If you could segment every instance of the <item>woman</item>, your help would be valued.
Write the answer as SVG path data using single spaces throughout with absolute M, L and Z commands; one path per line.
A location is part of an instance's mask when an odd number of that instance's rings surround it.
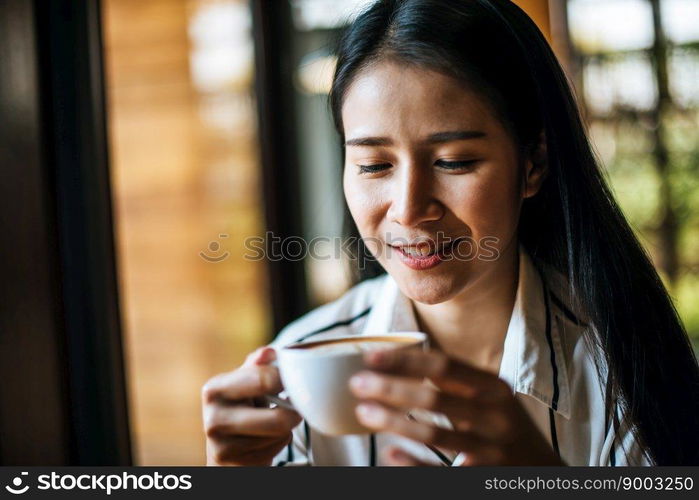
M 418 329 L 429 334 L 430 352 L 406 354 L 371 353 L 367 358 L 369 369 L 353 378 L 350 387 L 362 401 L 356 416 L 376 433 L 369 436 L 325 437 L 310 430 L 293 411 L 255 406 L 261 396 L 282 391 L 270 346 L 254 352 L 240 369 L 213 378 L 202 389 L 209 464 L 475 464 L 659 465 L 699 463 L 699 371 L 684 328 L 657 274 L 610 193 L 592 153 L 567 81 L 543 36 L 525 14 L 508 0 L 384 0 L 375 3 L 352 23 L 341 40 L 330 100 L 337 128 L 345 144 L 344 192 L 353 223 L 385 274 L 362 282 L 337 301 L 307 314 L 283 330 L 272 347 L 314 336 L 321 337 L 338 325 L 356 333 Z M 448 420 L 405 419 L 407 410 L 426 409 Z

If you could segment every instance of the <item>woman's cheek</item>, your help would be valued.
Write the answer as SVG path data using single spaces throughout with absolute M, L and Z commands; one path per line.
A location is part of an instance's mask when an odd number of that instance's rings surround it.
M 378 250 L 375 241 L 377 239 L 382 240 L 383 235 L 379 234 L 379 230 L 382 220 L 381 212 L 382 198 L 380 190 L 376 187 L 357 179 L 349 179 L 345 177 L 344 185 L 345 195 L 350 212 L 362 238 L 364 238 L 369 250 L 373 253 Z
M 503 177 L 498 179 L 494 176 L 490 176 L 471 183 L 461 191 L 466 196 L 461 204 L 465 212 L 458 217 L 467 222 L 471 231 L 471 236 L 480 242 L 483 238 L 496 238 L 497 243 L 493 245 L 498 247 L 502 244 L 506 244 L 515 230 L 518 216 L 518 206 L 516 198 L 516 192 L 507 182 L 503 182 Z

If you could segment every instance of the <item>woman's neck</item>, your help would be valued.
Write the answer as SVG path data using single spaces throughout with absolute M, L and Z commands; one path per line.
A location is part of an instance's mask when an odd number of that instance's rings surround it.
M 504 342 L 514 305 L 518 283 L 519 265 L 518 247 L 516 242 L 502 253 L 493 269 L 468 286 L 454 298 L 438 304 L 429 305 L 412 301 L 420 328 L 428 334 L 434 347 L 443 351 L 455 358 L 498 374 Z

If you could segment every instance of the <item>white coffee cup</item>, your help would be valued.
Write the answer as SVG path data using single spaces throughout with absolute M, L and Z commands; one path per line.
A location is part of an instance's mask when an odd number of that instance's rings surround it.
M 425 346 L 426 334 L 419 332 L 391 332 L 372 335 L 334 335 L 330 338 L 293 344 L 277 350 L 277 363 L 284 388 L 294 407 L 312 428 L 326 435 L 363 434 L 372 432 L 360 424 L 355 415 L 355 408 L 358 401 L 350 391 L 349 380 L 352 376 L 365 368 L 363 357 L 365 352 L 370 350 L 420 348 Z

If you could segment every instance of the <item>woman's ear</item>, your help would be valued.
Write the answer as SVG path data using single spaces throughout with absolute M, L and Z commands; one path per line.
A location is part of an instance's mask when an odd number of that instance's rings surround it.
M 529 151 L 527 160 L 525 164 L 525 172 L 523 198 L 529 198 L 535 196 L 539 191 L 548 173 L 548 159 L 545 133 L 542 131 L 539 136 L 537 141 Z

